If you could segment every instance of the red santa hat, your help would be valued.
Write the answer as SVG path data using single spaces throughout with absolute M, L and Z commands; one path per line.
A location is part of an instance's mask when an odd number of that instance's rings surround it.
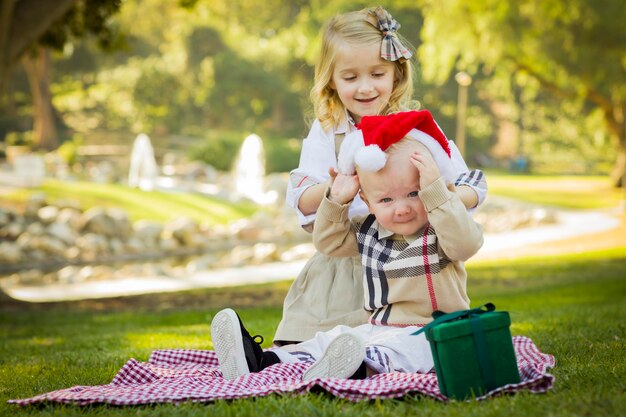
M 357 126 L 357 130 L 347 135 L 341 145 L 338 157 L 338 169 L 340 173 L 351 175 L 355 173 L 356 166 L 367 171 L 378 171 L 386 165 L 386 156 L 385 151 L 393 144 L 406 137 L 414 139 L 425 145 L 430 152 L 447 182 L 452 182 L 457 178 L 451 160 L 451 152 L 448 140 L 428 110 L 421 110 L 396 113 L 384 116 L 364 116 Z

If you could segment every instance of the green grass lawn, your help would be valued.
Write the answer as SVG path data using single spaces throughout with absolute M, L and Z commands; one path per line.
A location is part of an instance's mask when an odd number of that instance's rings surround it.
M 41 187 L 30 189 L 22 189 L 2 197 L 6 202 L 18 205 L 23 203 L 27 197 L 35 193 L 44 193 L 50 202 L 68 199 L 76 200 L 83 209 L 98 206 L 124 208 L 132 220 L 147 219 L 163 222 L 167 222 L 178 216 L 187 216 L 199 222 L 210 224 L 223 224 L 250 215 L 259 208 L 251 204 L 241 203 L 234 203 L 196 194 L 183 193 L 145 192 L 122 185 L 79 182 L 63 182 L 56 180 L 47 180 Z M 618 207 L 625 194 L 622 190 L 611 187 L 609 177 L 589 176 L 558 176 L 512 175 L 495 172 L 487 172 L 489 195 L 507 197 L 529 202 L 569 209 L 598 209 Z
M 519 175 L 505 174 L 494 172 L 486 172 L 489 191 L 489 195 L 508 197 L 533 203 L 571 209 L 597 209 L 618 207 L 620 201 L 626 197 L 623 190 L 612 187 L 609 177 L 593 176 Z
M 56 180 L 46 180 L 40 187 L 29 189 L 21 189 L 3 197 L 15 204 L 21 204 L 32 194 L 44 193 L 49 203 L 53 203 L 60 200 L 75 200 L 83 210 L 95 206 L 123 208 L 132 220 L 146 219 L 161 222 L 171 221 L 176 217 L 188 217 L 200 223 L 206 223 L 210 225 L 227 223 L 231 221 L 252 215 L 259 208 L 250 203 L 235 203 L 212 197 L 189 193 L 171 193 L 156 191 L 146 192 L 123 185 L 80 182 L 64 182 Z
M 555 387 L 546 394 L 521 393 L 479 402 L 443 403 L 417 396 L 403 399 L 352 403 L 321 394 L 310 394 L 295 397 L 279 396 L 204 404 L 159 405 L 124 407 L 101 405 L 85 407 L 49 404 L 22 408 L 4 403 L 7 399 L 28 397 L 53 390 L 79 385 L 107 384 L 130 357 L 145 362 L 152 350 L 162 348 L 212 348 L 209 325 L 212 315 L 225 306 L 236 306 L 251 332 L 265 334 L 267 346 L 281 315 L 281 302 L 290 282 L 226 289 L 200 290 L 186 293 L 151 295 L 106 301 L 66 303 L 47 305 L 24 305 L 0 297 L 0 415 L 194 416 L 323 416 L 327 415 L 358 416 L 440 415 L 444 416 L 622 416 L 626 407 L 626 340 L 626 247 L 617 249 L 580 255 L 491 262 L 468 262 L 469 292 L 474 307 L 489 301 L 512 315 L 512 334 L 529 336 L 543 352 L 556 355 L 556 367 L 551 371 L 556 377 Z

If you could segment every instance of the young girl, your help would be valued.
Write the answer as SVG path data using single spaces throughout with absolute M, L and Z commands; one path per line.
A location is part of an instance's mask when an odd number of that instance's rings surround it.
M 345 137 L 339 155 L 339 173 L 327 188 L 318 210 L 313 237 L 316 249 L 327 254 L 342 257 L 359 256 L 364 270 L 363 289 L 368 299 L 364 304 L 370 315 L 368 323 L 355 327 L 337 326 L 329 331 L 316 333 L 314 337 L 301 343 L 263 351 L 232 309 L 221 310 L 213 319 L 211 329 L 215 352 L 224 378 L 232 380 L 252 372 L 258 372 L 277 363 L 312 363 L 302 376 L 305 381 L 320 378 L 346 378 L 361 379 L 373 374 L 394 372 L 427 373 L 434 367 L 431 350 L 424 333 L 415 334 L 432 320 L 432 313 L 437 310 L 449 312 L 468 309 L 467 278 L 463 263 L 476 253 L 483 244 L 482 227 L 474 221 L 457 194 L 446 187 L 457 178 L 452 168 L 448 141 L 427 110 L 402 112 L 383 116 L 364 116 L 358 130 Z M 349 204 L 358 193 L 369 207 L 369 215 L 348 218 Z
M 315 69 L 315 79 L 311 94 L 316 118 L 307 137 L 303 142 L 299 167 L 291 172 L 286 202 L 297 211 L 301 226 L 311 232 L 316 213 L 329 179 L 329 169 L 336 170 L 339 146 L 345 135 L 353 132 L 363 116 L 382 115 L 410 109 L 413 88 L 411 54 L 406 42 L 397 31 L 401 26 L 382 7 L 338 15 L 330 19 L 324 31 L 319 59 Z M 274 337 L 275 345 L 281 345 L 310 339 L 319 331 L 327 331 L 340 324 L 353 327 L 367 322 L 367 315 L 364 309 L 363 272 L 358 257 L 348 258 L 330 257 L 317 252 L 307 263 L 292 285 L 284 301 L 283 316 Z M 453 164 L 458 173 L 456 192 L 467 209 L 475 207 L 485 199 L 487 188 L 482 171 L 469 171 L 456 146 L 451 142 Z M 349 208 L 349 217 L 367 213 L 367 207 L 358 195 Z

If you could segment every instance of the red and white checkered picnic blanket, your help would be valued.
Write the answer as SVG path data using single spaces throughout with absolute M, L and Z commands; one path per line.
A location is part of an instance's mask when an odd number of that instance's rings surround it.
M 276 393 L 305 393 L 317 386 L 337 397 L 353 401 L 367 400 L 377 398 L 395 398 L 417 393 L 444 401 L 448 399 L 440 393 L 435 373 L 422 374 L 402 373 L 381 374 L 362 380 L 330 379 L 319 379 L 305 382 L 300 379 L 309 364 L 277 364 L 257 373 L 246 375 L 231 381 L 223 379 L 217 364 L 217 359 L 213 351 L 197 350 L 157 350 L 152 353 L 147 363 L 141 363 L 134 359 L 128 361 L 109 384 L 97 386 L 77 386 L 50 392 L 25 399 L 8 400 L 12 404 L 25 405 L 48 401 L 81 405 L 96 403 L 107 403 L 117 405 L 132 405 L 152 403 L 174 403 L 186 401 L 208 402 L 223 399 L 234 399 L 264 396 Z M 515 336 L 513 341 L 522 382 L 501 387 L 479 398 L 483 399 L 493 395 L 526 390 L 536 393 L 545 392 L 551 388 L 555 378 L 546 372 L 548 367 L 554 367 L 555 361 L 552 355 L 541 353 L 529 337 Z

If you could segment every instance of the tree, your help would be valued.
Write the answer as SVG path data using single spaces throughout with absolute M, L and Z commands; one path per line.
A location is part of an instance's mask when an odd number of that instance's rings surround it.
M 531 77 L 547 92 L 565 102 L 580 102 L 585 116 L 597 111 L 602 112 L 606 134 L 613 139 L 618 150 L 613 178 L 618 185 L 624 176 L 626 168 L 626 65 L 626 33 L 623 29 L 623 23 L 626 19 L 626 10 L 621 0 L 580 0 L 565 2 L 558 0 L 529 0 L 521 2 L 513 0 L 479 0 L 468 2 L 457 0 L 422 0 L 425 23 L 422 33 L 423 44 L 420 49 L 425 76 L 443 83 L 453 71 L 463 69 L 481 76 L 504 79 L 508 77 L 510 82 L 516 83 L 515 74 L 523 73 Z
M 77 0 L 58 0 L 54 1 L 40 0 L 0 0 L 0 94 L 1 94 L 12 69 L 19 63 L 21 58 L 32 44 L 36 41 L 61 17 L 72 7 Z
M 69 42 L 74 42 L 89 35 L 95 36 L 100 46 L 105 50 L 113 49 L 117 44 L 118 37 L 108 24 L 109 17 L 118 12 L 121 5 L 121 0 L 61 0 L 52 2 L 36 0 L 1 0 L 0 20 L 3 26 L 0 32 L 0 47 L 3 52 L 0 57 L 0 96 L 4 90 L 5 84 L 14 66 L 21 60 L 29 80 L 34 108 L 33 139 L 36 147 L 49 150 L 58 147 L 58 138 L 49 84 L 50 62 L 50 49 L 61 50 Z

